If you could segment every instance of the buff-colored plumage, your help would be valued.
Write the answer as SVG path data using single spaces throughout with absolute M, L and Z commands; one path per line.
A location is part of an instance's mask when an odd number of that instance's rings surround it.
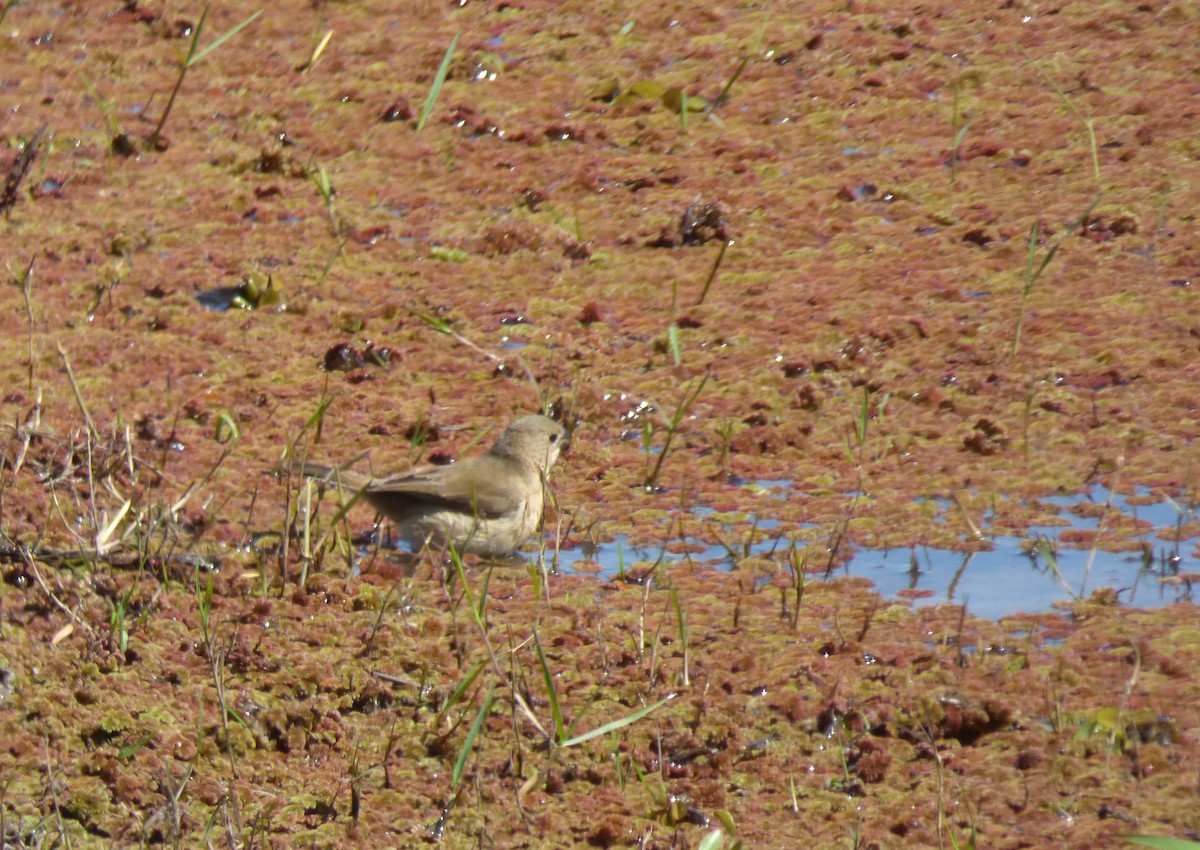
M 458 551 L 493 556 L 509 554 L 532 537 L 537 530 L 544 510 L 546 477 L 562 449 L 565 432 L 557 422 L 539 414 L 517 418 L 487 453 L 446 466 L 424 466 L 381 478 L 371 478 L 360 473 L 323 466 L 297 463 L 292 470 L 306 476 L 324 478 L 358 494 L 394 524 L 401 538 L 414 549 L 427 544 L 438 549 L 451 542 Z

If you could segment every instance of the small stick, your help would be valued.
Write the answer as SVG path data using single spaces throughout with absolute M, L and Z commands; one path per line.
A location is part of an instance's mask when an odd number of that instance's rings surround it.
M 59 342 L 57 349 L 62 359 L 72 388 L 78 405 L 85 420 L 89 433 L 93 439 L 98 439 L 99 435 L 82 396 L 79 388 L 70 362 L 66 352 Z

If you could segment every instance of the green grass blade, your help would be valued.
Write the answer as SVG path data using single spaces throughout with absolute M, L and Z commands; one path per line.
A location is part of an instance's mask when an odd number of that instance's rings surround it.
M 750 56 L 746 55 L 741 61 L 734 73 L 728 81 L 723 89 L 716 99 L 710 104 L 709 109 L 712 110 L 722 105 L 727 101 L 730 91 L 744 70 L 750 60 Z
M 663 464 L 670 451 L 671 444 L 677 432 L 679 426 L 696 400 L 711 376 L 712 372 L 706 372 L 698 384 L 693 380 L 684 391 L 684 398 L 669 421 L 666 438 L 653 467 L 645 481 L 643 487 L 650 488 L 655 486 Z M 647 437 L 647 450 L 649 447 L 649 437 Z
M 862 401 L 860 405 L 859 415 L 855 423 L 855 435 L 859 449 L 866 445 L 870 415 L 870 392 L 868 387 L 864 386 Z
M 683 654 L 683 672 L 682 683 L 685 688 L 689 685 L 689 673 L 688 669 L 690 633 L 687 614 L 682 607 L 676 590 L 672 588 L 670 592 L 671 601 L 675 611 Z M 754 521 L 757 523 L 757 516 Z
M 1028 249 L 1027 260 L 1027 285 L 1032 279 L 1036 252 L 1039 227 L 1039 222 L 1035 219 L 1031 227 Z
M 671 700 L 675 698 L 676 694 L 671 694 L 666 697 L 629 715 L 611 722 L 578 736 L 573 737 L 561 742 L 561 747 L 571 747 L 630 725 L 646 716 Z
M 487 660 L 477 663 L 467 674 L 453 692 L 446 697 L 434 721 L 430 728 L 438 728 L 446 713 L 458 703 L 473 684 L 479 675 L 487 665 Z
M 1104 192 L 1100 192 L 1085 211 L 1075 225 L 1075 226 L 1081 233 L 1086 229 L 1088 222 L 1092 213 L 1100 203 L 1104 196 Z
M 1033 66 L 1036 71 L 1047 84 L 1051 86 L 1064 107 L 1081 125 L 1087 134 L 1094 178 L 1099 181 L 1101 177 L 1100 167 L 1098 157 L 1098 150 L 1094 127 L 1094 122 L 1090 116 L 1086 116 L 1076 107 L 1074 103 L 1064 90 L 1044 71 L 1038 63 L 1034 60 L 1022 49 L 1021 53 Z
M 563 718 L 553 677 L 536 628 L 534 628 L 533 633 L 536 651 L 542 671 L 552 712 L 552 717 L 554 725 L 554 736 L 557 741 L 561 742 L 565 739 Z
M 646 775 L 640 768 L 635 759 L 630 759 L 630 764 L 638 778 L 644 789 L 650 797 L 656 807 L 661 808 L 666 805 L 668 797 L 667 789 L 661 777 L 661 774 L 657 775 L 659 780 L 658 788 L 652 785 Z
M 671 424 L 673 429 L 677 428 L 689 411 L 713 373 L 707 371 L 693 390 L 690 384 L 684 400 L 677 409 Z
M 478 593 L 478 618 L 481 624 L 486 620 L 485 614 L 490 584 L 490 580 L 494 572 L 494 564 L 490 564 L 484 574 L 482 585 Z
M 406 307 L 407 312 L 426 324 L 432 329 L 443 334 L 450 334 L 453 332 L 449 322 L 432 315 L 427 314 L 410 307 Z
M 187 62 L 189 66 L 201 61 L 210 53 L 216 49 L 251 23 L 262 14 L 264 10 L 260 9 L 229 30 L 199 52 L 195 52 L 195 41 Z M 199 36 L 199 25 L 197 31 L 197 39 Z M 205 16 L 208 10 L 206 6 Z
M 240 439 L 241 433 L 232 415 L 226 411 L 221 411 L 218 415 L 215 430 L 215 438 L 218 443 L 234 442 Z
M 2 8 L 0 8 L 0 25 L 2 25 L 4 20 L 5 19 L 10 8 L 11 8 L 17 4 L 18 0 L 8 0 L 4 4 Z
M 1040 276 L 1055 255 L 1062 243 L 1058 242 L 1049 249 L 1032 277 L 1035 282 Z
M 425 124 L 437 101 L 444 83 L 461 33 L 456 33 L 447 49 L 437 72 L 416 127 L 416 132 L 420 132 Z
M 484 628 L 482 613 L 482 600 L 477 603 L 475 595 L 472 591 L 465 575 L 465 570 L 461 558 L 454 545 L 449 545 L 449 553 L 451 560 L 455 567 L 474 620 L 480 627 Z
M 1200 842 L 1170 837 L 1156 836 L 1127 836 L 1121 838 L 1125 842 L 1153 848 L 1157 850 L 1200 850 Z
M 952 154 L 957 161 L 959 149 L 970 127 L 970 123 L 968 122 L 961 127 L 957 132 L 953 140 L 952 147 Z
M 305 430 L 311 428 L 321 422 L 333 401 L 333 397 L 327 394 L 323 394 L 319 400 L 316 408 L 304 425 Z
M 452 774 L 452 788 L 457 788 L 465 765 L 482 728 L 494 700 L 494 682 L 489 682 L 489 687 L 479 711 L 476 716 L 460 749 Z
M 197 53 L 199 43 L 208 14 L 210 10 L 210 5 L 206 3 L 203 10 L 200 18 L 193 31 L 193 37 L 190 43 L 187 57 L 183 60 L 182 64 L 185 69 L 192 64 Z

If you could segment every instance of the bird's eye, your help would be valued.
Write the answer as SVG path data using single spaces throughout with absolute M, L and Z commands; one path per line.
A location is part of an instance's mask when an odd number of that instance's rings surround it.
M 551 434 L 550 437 L 550 442 L 552 443 L 556 443 L 559 439 L 560 435 L 556 434 Z

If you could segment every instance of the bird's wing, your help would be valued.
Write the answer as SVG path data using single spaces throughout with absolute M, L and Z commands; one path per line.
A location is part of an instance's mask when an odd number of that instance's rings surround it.
M 492 519 L 511 514 L 520 508 L 523 501 L 521 490 L 527 477 L 519 464 L 486 455 L 448 466 L 421 467 L 387 478 L 374 481 L 366 490 L 366 496 L 386 499 L 388 493 L 412 502 L 472 514 L 484 519 Z

